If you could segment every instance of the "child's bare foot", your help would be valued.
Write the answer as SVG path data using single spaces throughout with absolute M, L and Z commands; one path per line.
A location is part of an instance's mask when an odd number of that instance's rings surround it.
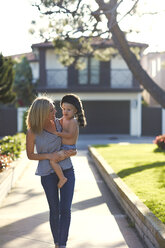
M 67 182 L 67 178 L 65 177 L 63 177 L 63 178 L 59 180 L 58 184 L 58 188 L 62 188 L 65 183 Z

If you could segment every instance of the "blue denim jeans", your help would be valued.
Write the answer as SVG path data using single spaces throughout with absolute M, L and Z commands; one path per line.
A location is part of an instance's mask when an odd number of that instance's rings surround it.
M 59 190 L 57 186 L 59 180 L 56 174 L 54 173 L 51 174 L 47 176 L 41 176 L 41 183 L 44 189 L 47 199 L 49 206 L 50 212 L 50 216 L 49 218 L 51 230 L 55 244 L 59 243 L 59 246 L 65 246 L 67 242 L 70 223 L 71 217 L 71 207 L 74 189 L 75 181 L 75 177 L 73 167 L 71 168 L 63 171 L 64 175 L 68 180 L 67 181 L 61 189 Z

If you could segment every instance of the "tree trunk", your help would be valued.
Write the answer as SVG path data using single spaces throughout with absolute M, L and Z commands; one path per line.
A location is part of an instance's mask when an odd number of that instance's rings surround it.
M 142 67 L 136 57 L 131 51 L 129 47 L 128 43 L 125 38 L 124 34 L 120 29 L 118 25 L 118 23 L 111 28 L 112 38 L 117 48 L 130 69 L 134 76 L 138 81 L 151 95 L 164 109 L 165 107 L 165 91 L 156 84 L 150 77 L 147 73 Z
M 145 70 L 144 70 L 139 62 L 136 57 L 130 49 L 130 48 L 123 32 L 120 28 L 116 20 L 116 10 L 117 0 L 111 0 L 109 6 L 110 9 L 114 9 L 114 13 L 105 13 L 105 15 L 108 21 L 108 26 L 109 30 L 112 34 L 112 38 L 116 47 L 119 51 L 119 52 L 127 64 L 129 68 L 133 75 L 137 80 L 151 95 L 164 109 L 165 107 L 165 91 L 156 84 L 150 77 Z M 106 5 L 103 0 L 96 0 L 97 4 L 99 5 L 99 9 L 104 11 L 106 9 Z

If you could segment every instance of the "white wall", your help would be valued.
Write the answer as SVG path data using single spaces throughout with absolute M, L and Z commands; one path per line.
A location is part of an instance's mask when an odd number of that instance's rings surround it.
M 111 71 L 110 69 L 111 76 L 110 74 L 111 80 L 111 87 L 114 88 L 128 88 L 132 87 L 132 74 L 127 65 L 120 55 L 119 55 L 114 58 L 112 58 L 111 63 Z
M 115 57 L 113 59 L 112 57 L 111 64 L 111 68 L 114 69 L 128 69 L 128 67 L 126 63 L 120 55 L 119 55 Z
M 67 86 L 67 67 L 64 66 L 59 62 L 58 57 L 54 52 L 54 49 L 49 49 L 47 50 L 46 51 L 46 61 L 47 79 L 47 83 L 49 87 L 64 88 L 68 87 Z M 55 70 L 59 69 L 58 70 L 58 71 Z
M 65 67 L 59 62 L 58 58 L 59 57 L 55 54 L 54 49 L 47 49 L 46 52 L 46 69 L 63 69 L 67 67 Z
M 39 62 L 37 61 L 32 62 L 34 61 L 30 62 L 31 70 L 32 68 L 33 82 L 35 83 L 39 78 Z
M 143 67 L 154 81 L 163 89 L 165 90 L 164 78 L 165 76 L 165 52 L 159 53 L 160 52 L 157 52 L 153 53 L 149 53 L 141 58 L 141 63 Z M 151 106 L 159 106 L 159 105 L 145 89 L 143 92 L 143 96 L 146 102 Z

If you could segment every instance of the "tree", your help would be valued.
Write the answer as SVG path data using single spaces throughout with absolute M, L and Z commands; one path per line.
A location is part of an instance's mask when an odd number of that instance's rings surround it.
M 13 66 L 14 64 L 11 58 L 5 58 L 1 53 L 0 55 L 0 102 L 4 104 L 11 103 L 15 99 L 15 95 L 12 89 L 13 89 L 14 73 Z
M 15 92 L 17 97 L 15 102 L 16 106 L 29 106 L 34 99 L 35 97 L 35 93 L 34 86 L 32 82 L 32 71 L 28 61 L 26 57 L 23 57 L 21 61 L 21 62 L 15 64 L 15 75 L 14 88 L 14 92 Z
M 106 1 L 102 0 L 88 1 L 93 3 L 94 8 L 84 0 L 74 0 L 70 1 L 64 0 L 41 0 L 34 4 L 42 14 L 49 17 L 49 30 L 40 30 L 40 34 L 47 39 L 51 39 L 54 38 L 54 42 L 57 52 L 65 55 L 65 62 L 68 57 L 67 51 L 73 52 L 77 55 L 81 55 L 84 51 L 87 52 L 94 53 L 93 49 L 90 45 L 91 37 L 101 37 L 112 38 L 116 47 L 127 64 L 136 79 L 152 96 L 161 106 L 165 108 L 165 92 L 153 81 L 142 67 L 136 56 L 131 50 L 128 44 L 125 33 L 119 25 L 119 19 L 121 20 L 127 16 L 134 16 L 139 0 L 131 0 L 127 1 L 121 0 L 112 0 Z M 69 38 L 76 38 L 74 37 L 80 38 L 80 43 L 74 47 L 67 42 Z M 131 6 L 123 15 L 120 8 L 123 3 L 123 7 Z M 81 60 L 76 61 L 72 58 L 71 62 L 75 64 Z M 83 38 L 89 37 L 87 45 Z

